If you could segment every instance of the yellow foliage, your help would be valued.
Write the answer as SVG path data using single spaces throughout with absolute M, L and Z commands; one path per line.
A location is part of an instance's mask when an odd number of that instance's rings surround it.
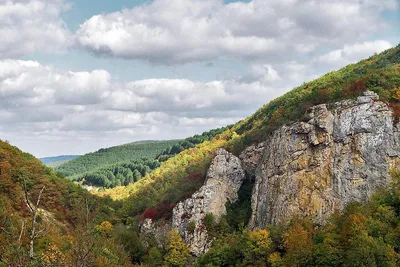
M 254 252 L 263 254 L 266 253 L 270 250 L 272 242 L 270 238 L 270 232 L 264 229 L 260 229 L 253 231 L 249 232 L 249 240 L 253 243 L 254 247 Z
M 180 235 L 177 230 L 174 229 L 168 233 L 167 246 L 166 245 L 167 253 L 164 257 L 164 266 L 169 267 L 178 267 L 185 266 L 188 259 L 190 250 L 187 246 L 183 241 Z
M 282 260 L 281 255 L 277 252 L 273 252 L 275 253 L 270 254 L 268 258 L 268 261 L 272 267 L 277 267 L 282 266 Z
M 108 221 L 103 221 L 101 224 L 96 226 L 96 231 L 106 236 L 110 236 L 113 229 L 113 228 L 112 224 Z
M 49 244 L 46 249 L 41 255 L 43 262 L 48 266 L 62 266 L 66 264 L 66 260 L 65 256 L 55 244 Z
M 393 98 L 397 100 L 398 101 L 400 101 L 400 87 L 393 90 Z

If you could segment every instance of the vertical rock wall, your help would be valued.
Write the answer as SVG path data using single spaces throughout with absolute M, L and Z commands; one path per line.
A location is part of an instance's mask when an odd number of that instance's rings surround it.
M 227 214 L 225 206 L 227 202 L 235 202 L 238 198 L 238 191 L 245 177 L 245 173 L 238 158 L 230 153 L 223 149 L 218 149 L 209 169 L 207 175 L 206 182 L 197 192 L 193 194 L 191 198 L 177 204 L 173 211 L 173 215 L 172 226 L 177 228 L 192 251 L 196 255 L 203 253 L 210 247 L 210 241 L 208 237 L 207 230 L 203 224 L 203 219 L 207 213 L 212 213 L 218 221 L 223 214 Z M 192 224 L 193 229 L 189 229 L 188 224 Z
M 252 172 L 255 177 L 255 184 L 252 197 L 252 215 L 249 227 L 263 227 L 267 224 L 275 224 L 284 223 L 294 216 L 310 216 L 322 224 L 335 209 L 341 209 L 351 201 L 359 201 L 364 202 L 380 187 L 390 182 L 390 169 L 399 166 L 400 144 L 399 125 L 394 125 L 391 111 L 385 103 L 378 100 L 378 96 L 371 92 L 366 92 L 364 96 L 359 97 L 355 100 L 342 101 L 328 106 L 324 104 L 313 107 L 309 113 L 310 121 L 296 123 L 290 126 L 284 126 L 279 129 L 263 144 L 246 149 L 241 155 L 246 171 Z

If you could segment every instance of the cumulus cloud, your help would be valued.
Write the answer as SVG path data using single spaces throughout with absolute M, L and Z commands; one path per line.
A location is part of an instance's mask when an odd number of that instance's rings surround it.
M 264 103 L 284 92 L 278 83 L 265 83 L 261 81 L 221 80 L 202 82 L 183 79 L 147 79 L 123 83 L 114 80 L 106 70 L 94 70 L 90 72 L 79 72 L 63 71 L 33 61 L 11 60 L 0 60 L 0 134 L 2 138 L 32 143 L 37 152 L 43 150 L 30 139 L 45 140 L 52 142 L 71 142 L 70 137 L 79 143 L 89 139 L 92 148 L 99 146 L 95 140 L 107 137 L 108 142 L 115 140 L 114 146 L 123 140 L 182 138 L 196 133 L 233 123 L 252 113 Z M 87 145 L 74 149 L 85 149 Z M 114 138 L 109 137 L 113 134 Z
M 0 60 L 0 134 L 1 138 L 23 143 L 24 147 L 29 146 L 39 155 L 59 154 L 57 144 L 64 144 L 65 153 L 81 153 L 99 148 L 99 144 L 107 146 L 138 140 L 183 138 L 203 131 L 233 123 L 251 114 L 264 104 L 302 83 L 313 79 L 324 73 L 332 70 L 333 66 L 355 62 L 364 57 L 387 48 L 390 44 L 384 41 L 376 41 L 346 45 L 339 49 L 303 62 L 295 61 L 287 61 L 280 63 L 254 63 L 248 72 L 237 78 L 204 82 L 185 79 L 146 79 L 127 82 L 117 81 L 105 70 L 99 70 L 76 72 L 59 70 L 51 66 L 43 65 L 35 61 L 11 60 Z M 48 142 L 54 145 L 40 146 L 44 142 Z M 332 64 L 321 64 L 321 62 L 332 62 Z
M 0 58 L 13 58 L 23 56 L 35 52 L 57 52 L 62 50 L 72 42 L 70 34 L 60 16 L 60 14 L 69 8 L 69 4 L 62 0 L 0 0 L 0 34 L 1 38 L 0 47 Z
M 287 1 L 275 0 L 253 0 L 247 3 L 237 2 L 225 5 L 222 0 L 155 0 L 148 4 L 112 13 L 96 15 L 84 22 L 76 34 L 76 41 L 82 47 L 96 55 L 118 57 L 128 59 L 142 59 L 161 64 L 171 64 L 195 61 L 210 61 L 222 56 L 231 56 L 242 59 L 251 60 L 267 59 L 271 62 L 288 58 L 295 53 L 310 53 L 325 44 L 342 45 L 343 41 L 355 42 L 385 26 L 379 16 L 382 10 L 399 8 L 395 0 L 368 1 L 350 0 L 324 0 L 320 1 L 308 0 L 303 1 L 291 0 Z
M 344 45 L 342 48 L 329 52 L 318 57 L 317 62 L 321 64 L 326 64 L 337 67 L 343 66 L 357 61 L 372 55 L 375 53 L 379 53 L 393 46 L 388 41 L 382 40 L 377 40 L 375 41 L 368 41 L 360 43 L 357 43 L 349 45 Z

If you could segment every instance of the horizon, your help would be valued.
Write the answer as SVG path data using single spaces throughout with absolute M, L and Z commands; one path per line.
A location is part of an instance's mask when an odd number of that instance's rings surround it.
M 400 44 L 399 0 L 369 1 L 277 1 L 254 0 L 250 1 L 180 0 L 126 1 L 30 0 L 0 2 L 0 31 L 4 39 L 0 47 L 0 138 L 39 158 L 74 155 L 81 155 L 101 149 L 141 141 L 154 141 L 180 139 L 234 123 L 249 116 L 265 104 L 301 84 Z

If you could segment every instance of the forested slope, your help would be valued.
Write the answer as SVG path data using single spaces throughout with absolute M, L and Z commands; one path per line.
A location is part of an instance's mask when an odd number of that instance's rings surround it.
M 96 225 L 112 218 L 117 205 L 107 199 L 101 199 L 90 194 L 85 190 L 71 182 L 57 176 L 53 170 L 45 166 L 36 158 L 0 140 L 0 266 L 71 266 L 76 263 L 93 263 L 97 261 L 110 260 L 117 264 L 126 265 L 126 257 L 112 239 L 106 239 L 100 235 L 92 235 Z M 103 242 L 104 248 L 108 248 L 115 259 L 108 258 L 100 259 L 101 253 L 95 252 L 99 249 L 98 242 Z M 32 239 L 32 229 L 35 224 L 34 244 L 34 256 L 31 260 L 28 255 L 29 244 Z M 35 210 L 37 215 L 33 225 L 33 213 L 29 206 Z M 88 255 L 84 261 L 81 257 L 86 254 Z
M 64 176 L 72 176 L 94 170 L 107 165 L 134 160 L 138 160 L 144 158 L 148 159 L 149 158 L 153 159 L 164 150 L 178 142 L 178 140 L 172 140 L 168 141 L 143 141 L 126 144 L 124 145 L 101 149 L 95 152 L 86 154 L 55 168 L 56 172 Z
M 188 148 L 192 148 L 206 141 L 212 140 L 215 136 L 224 132 L 232 126 L 228 126 L 204 132 L 200 135 L 195 135 L 183 140 L 161 141 L 150 141 L 138 142 L 129 144 L 100 150 L 96 152 L 87 154 L 72 161 L 55 168 L 60 175 L 66 176 L 71 180 L 81 182 L 85 185 L 108 188 L 112 188 L 116 186 L 127 185 L 136 182 L 149 173 L 160 166 L 160 163 Z

